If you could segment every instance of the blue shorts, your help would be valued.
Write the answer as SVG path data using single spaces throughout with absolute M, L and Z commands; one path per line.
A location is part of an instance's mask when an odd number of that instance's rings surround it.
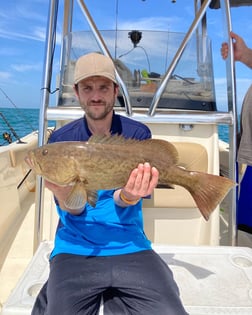
M 114 256 L 80 256 L 69 254 L 61 254 L 54 257 L 50 264 L 50 274 L 48 280 L 40 292 L 33 308 L 32 315 L 70 315 L 79 314 L 92 315 L 99 314 L 100 303 L 102 299 L 104 304 L 104 314 L 109 315 L 113 314 L 150 315 L 156 314 L 161 315 L 185 315 L 187 314 L 180 300 L 178 288 L 173 278 L 172 272 L 167 265 L 158 254 L 151 250 L 148 250 L 130 254 Z

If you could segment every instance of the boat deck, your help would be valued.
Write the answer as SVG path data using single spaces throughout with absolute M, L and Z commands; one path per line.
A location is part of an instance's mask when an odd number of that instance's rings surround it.
M 34 220 L 34 210 L 32 207 L 25 219 L 9 253 L 5 263 L 0 273 L 0 283 L 5 285 L 0 285 L 0 302 L 1 308 L 15 288 L 18 281 L 22 276 L 26 268 L 30 262 L 33 256 L 33 245 L 31 240 L 33 239 L 33 230 L 32 228 Z M 229 241 L 228 232 L 228 209 L 227 196 L 223 201 L 220 207 L 220 245 L 223 246 L 227 246 Z M 252 235 L 246 233 L 238 230 L 238 245 L 244 247 L 248 247 L 252 248 Z M 187 252 L 190 248 L 191 252 L 197 248 L 197 254 L 205 246 L 187 246 Z M 44 235 L 45 239 L 50 239 L 53 232 L 48 229 Z M 184 246 L 171 246 L 171 251 L 177 251 Z M 48 213 L 44 215 L 48 220 L 52 215 Z M 39 288 L 35 287 L 32 294 L 36 294 Z M 229 247 L 229 252 L 236 249 L 233 247 Z M 209 254 L 213 253 L 215 249 L 210 250 Z M 214 246 L 211 248 L 215 248 L 218 252 L 218 247 Z M 49 197 L 46 202 L 51 202 Z M 224 252 L 221 253 L 225 255 L 225 251 L 223 247 Z M 22 251 L 19 250 L 22 246 Z M 44 208 L 50 208 L 49 206 Z M 251 249 L 245 249 L 246 251 Z M 48 223 L 47 227 L 49 227 Z M 168 261 L 169 265 L 170 261 Z

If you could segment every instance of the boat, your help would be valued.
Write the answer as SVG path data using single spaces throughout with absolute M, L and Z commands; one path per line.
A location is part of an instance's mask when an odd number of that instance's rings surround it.
M 75 62 L 80 55 L 93 51 L 98 51 L 112 58 L 117 68 L 116 76 L 120 86 L 120 93 L 116 102 L 115 111 L 147 124 L 150 128 L 154 138 L 165 139 L 175 144 L 179 154 L 179 164 L 185 168 L 228 177 L 237 183 L 236 147 L 237 119 L 236 86 L 232 52 L 226 62 L 227 76 L 227 111 L 219 111 L 215 93 L 211 41 L 207 34 L 207 10 L 222 10 L 227 35 L 232 28 L 230 6 L 252 5 L 251 1 L 219 0 L 189 1 L 195 14 L 186 33 L 137 29 L 121 30 L 116 26 L 114 30 L 99 30 L 84 0 L 63 0 L 61 8 L 59 0 L 51 0 L 49 4 L 48 24 L 45 45 L 45 58 L 39 124 L 39 130 L 22 138 L 22 144 L 15 142 L 0 148 L 0 199 L 5 209 L 1 210 L 0 243 L 0 281 L 1 315 L 29 314 L 38 292 L 48 275 L 48 258 L 53 245 L 54 232 L 57 225 L 57 217 L 52 194 L 45 188 L 41 177 L 35 178 L 24 161 L 27 151 L 46 143 L 51 132 L 47 121 L 56 121 L 56 129 L 72 120 L 83 116 L 83 112 L 76 100 L 72 88 Z M 207 221 L 202 216 L 188 192 L 176 185 L 175 189 L 156 189 L 151 199 L 145 200 L 143 210 L 145 230 L 155 249 L 170 266 L 180 289 L 183 303 L 190 314 L 252 314 L 251 290 L 252 286 L 252 239 L 246 234 L 238 233 L 236 223 L 237 187 L 233 188 Z M 60 55 L 60 71 L 54 79 L 53 60 L 55 56 L 55 46 L 56 26 L 61 13 L 63 17 L 62 40 Z M 229 143 L 219 140 L 218 127 L 221 123 L 229 128 Z M 74 18 L 81 14 L 89 27 L 83 30 L 80 25 L 74 29 Z M 53 79 L 57 86 L 56 98 L 52 98 L 51 87 Z M 174 0 L 170 5 L 178 5 Z M 103 314 L 103 305 L 99 314 Z

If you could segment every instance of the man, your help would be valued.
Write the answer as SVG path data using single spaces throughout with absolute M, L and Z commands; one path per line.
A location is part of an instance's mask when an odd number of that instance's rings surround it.
M 50 258 L 50 274 L 47 282 L 42 289 L 35 304 L 32 315 L 43 314 L 52 315 L 97 314 L 102 300 L 104 304 L 104 314 L 137 314 L 182 315 L 186 314 L 179 297 L 178 289 L 169 268 L 151 248 L 150 242 L 146 237 L 143 230 L 141 198 L 150 195 L 158 183 L 158 170 L 147 163 L 138 165 L 132 172 L 125 187 L 117 190 L 108 190 L 98 191 L 98 199 L 95 209 L 87 203 L 83 209 L 68 209 L 64 202 L 72 187 L 60 187 L 48 182 L 47 186 L 55 195 L 58 214 L 60 219 L 55 238 L 55 245 Z M 49 142 L 64 141 L 87 141 L 91 135 L 102 134 L 121 134 L 126 138 L 133 138 L 141 140 L 152 137 L 148 127 L 140 123 L 114 113 L 113 108 L 118 92 L 118 86 L 115 76 L 115 71 L 113 63 L 109 58 L 97 53 L 92 53 L 79 58 L 76 64 L 74 79 L 74 89 L 77 97 L 85 113 L 84 118 L 71 122 L 52 134 Z
M 251 196 L 252 178 L 252 84 L 248 90 L 244 98 L 242 106 L 241 115 L 240 141 L 238 145 L 237 160 L 240 165 L 245 165 L 246 167 L 243 176 L 240 180 L 239 196 L 237 210 L 237 225 L 239 230 L 252 234 L 252 202 L 250 196 Z M 245 65 L 252 69 L 252 49 L 248 47 L 242 37 L 233 32 L 230 32 L 230 36 L 233 41 L 234 60 L 242 62 Z M 229 47 L 227 43 L 223 43 L 221 47 L 221 54 L 224 60 L 227 58 L 229 51 Z

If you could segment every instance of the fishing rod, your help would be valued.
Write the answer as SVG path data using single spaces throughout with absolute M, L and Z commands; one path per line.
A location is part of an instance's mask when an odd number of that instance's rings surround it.
M 29 169 L 22 180 L 20 182 L 17 186 L 17 189 L 19 189 L 25 181 L 29 175 L 32 171 L 32 169 Z
M 19 111 L 19 115 L 22 116 L 22 117 L 25 121 L 28 126 L 29 124 L 29 126 L 33 132 L 34 130 L 35 132 L 35 129 L 27 119 L 25 116 L 20 110 L 17 106 L 11 99 L 4 90 L 0 87 L 0 90 L 2 93 L 12 105 L 13 107 Z
M 19 142 L 16 142 L 21 144 L 26 142 L 23 142 L 12 127 L 2 112 L 0 112 L 0 115 L 8 127 L 12 133 L 13 135 L 18 141 Z

